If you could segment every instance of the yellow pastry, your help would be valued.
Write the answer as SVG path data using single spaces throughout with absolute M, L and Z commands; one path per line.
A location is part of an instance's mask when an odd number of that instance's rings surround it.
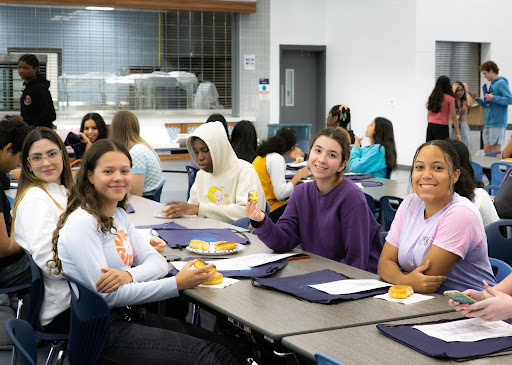
M 229 241 L 217 241 L 216 243 L 215 241 L 214 249 L 218 251 L 232 250 L 237 248 L 235 247 L 237 247 L 235 242 Z
M 248 201 L 250 202 L 257 201 L 257 191 L 255 190 L 251 190 L 248 194 Z
M 203 250 L 207 251 L 210 250 L 210 244 L 211 243 L 200 240 L 191 240 L 189 244 L 189 247 L 194 249 Z
M 205 282 L 201 284 L 205 285 L 214 285 L 219 284 L 223 282 L 223 275 L 216 270 L 215 264 L 212 268 L 206 271 L 208 273 L 212 271 L 212 270 L 215 272 L 212 278 Z M 200 259 L 196 259 L 193 265 L 197 268 L 203 267 L 207 265 L 207 264 L 204 260 Z
M 390 287 L 388 292 L 391 298 L 398 299 L 404 299 L 412 295 L 414 292 L 411 286 L 403 285 L 398 285 Z

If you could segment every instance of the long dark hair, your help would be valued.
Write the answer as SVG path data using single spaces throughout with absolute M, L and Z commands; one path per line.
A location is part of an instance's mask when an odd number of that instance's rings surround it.
M 119 140 L 103 139 L 94 143 L 89 150 L 84 156 L 81 167 L 76 177 L 76 182 L 71 191 L 65 212 L 60 216 L 52 238 L 53 259 L 48 261 L 47 265 L 53 273 L 57 275 L 62 272 L 62 266 L 58 254 L 58 245 L 59 233 L 66 222 L 70 214 L 80 207 L 95 217 L 98 223 L 98 232 L 107 233 L 115 230 L 113 217 L 105 215 L 102 210 L 102 200 L 99 194 L 89 180 L 88 174 L 94 171 L 100 158 L 106 153 L 116 151 L 123 153 L 130 160 L 130 167 L 132 164 L 132 160 L 128 150 Z M 117 206 L 126 210 L 128 194 L 122 200 L 118 202 Z
M 381 144 L 385 149 L 386 164 L 387 168 L 392 170 L 396 170 L 397 166 L 397 156 L 395 144 L 393 127 L 392 123 L 388 119 L 381 117 L 376 117 L 375 120 L 375 126 L 374 133 L 372 137 L 373 143 L 377 144 Z
M 257 136 L 256 131 L 254 126 L 251 122 L 246 120 L 242 120 L 235 125 L 232 131 L 231 136 L 231 145 L 237 156 L 239 158 L 251 163 L 253 162 L 257 155 Z
M 460 195 L 472 201 L 474 198 L 474 190 L 476 187 L 474 179 L 470 176 L 468 171 L 461 166 L 460 158 L 454 146 L 446 140 L 434 140 L 422 144 L 416 151 L 411 168 L 411 184 L 412 182 L 412 175 L 417 157 L 420 151 L 426 146 L 436 146 L 442 151 L 449 170 L 449 176 L 452 177 L 456 170 L 460 170 L 460 175 L 456 183 L 451 188 Z
M 469 174 L 473 179 L 477 187 L 482 188 L 484 185 L 482 181 L 475 178 L 474 170 L 471 163 L 469 151 L 465 144 L 460 141 L 451 139 L 447 139 L 446 141 L 453 145 L 457 152 L 459 156 L 460 160 L 460 164 L 463 169 L 467 170 Z
M 270 137 L 267 141 L 263 142 L 259 147 L 257 152 L 258 156 L 263 157 L 270 153 L 278 153 L 282 155 L 289 151 L 294 147 L 297 142 L 297 134 L 295 130 L 287 127 L 283 127 L 278 130 L 275 136 Z
M 92 113 L 87 113 L 82 119 L 80 127 L 80 132 L 84 132 L 84 126 L 86 121 L 92 119 L 95 123 L 99 133 L 97 140 L 104 139 L 108 138 L 108 130 L 105 122 L 101 115 L 97 113 L 91 112 Z
M 460 81 L 456 81 L 454 85 L 457 87 L 452 87 L 452 90 L 454 94 L 455 100 L 455 105 L 456 109 L 457 109 L 462 106 L 463 103 L 466 102 L 467 109 L 467 113 L 469 114 L 471 105 L 470 104 L 470 98 L 463 83 Z M 462 87 L 464 93 L 461 98 L 461 105 L 459 105 L 458 101 L 455 94 L 458 87 Z
M 428 100 L 427 107 L 428 110 L 434 113 L 438 113 L 441 111 L 441 107 L 444 97 L 444 93 L 454 97 L 452 89 L 450 80 L 448 76 L 443 75 L 437 79 L 435 87 L 432 92 Z

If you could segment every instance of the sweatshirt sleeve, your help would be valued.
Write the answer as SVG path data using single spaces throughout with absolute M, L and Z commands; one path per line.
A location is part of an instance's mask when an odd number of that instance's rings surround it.
M 348 164 L 348 167 L 351 172 L 362 173 L 373 173 L 377 171 L 381 170 L 386 167 L 385 160 L 385 152 L 384 148 L 379 144 L 375 144 L 373 145 L 362 149 L 355 146 L 352 148 Z
M 91 216 L 87 218 L 68 220 L 59 239 L 59 248 L 64 271 L 82 281 L 91 288 L 96 288 L 96 283 L 103 273 L 100 268 L 108 267 L 107 260 L 104 254 L 103 247 L 105 243 L 106 236 L 98 232 L 96 220 Z M 123 285 L 113 292 L 109 293 L 100 293 L 110 307 L 117 307 L 164 300 L 178 295 L 176 280 L 172 277 L 146 282 L 134 282 Z M 87 242 L 87 248 L 84 250 L 84 242 Z M 146 266 L 145 262 L 139 266 Z
M 295 196 L 299 193 L 296 188 L 287 202 L 287 207 L 277 224 L 273 223 L 267 215 L 259 228 L 255 228 L 255 232 L 260 240 L 269 248 L 277 252 L 286 252 L 290 251 L 298 245 L 300 241 L 298 208 L 296 203 Z
M 37 108 L 32 108 L 38 111 L 37 123 L 30 121 L 24 120 L 29 124 L 41 125 L 48 126 L 56 119 L 56 115 L 55 110 L 53 105 L 53 101 L 49 90 L 43 85 L 40 85 L 32 91 L 33 95 L 32 99 L 34 103 L 37 103 Z
M 286 182 L 285 175 L 286 167 L 284 159 L 282 156 L 276 154 L 274 155 L 268 154 L 266 160 L 266 167 L 272 183 L 275 196 L 277 200 L 283 201 L 289 197 L 293 191 L 294 187 L 291 182 Z
M 493 97 L 492 102 L 502 105 L 507 105 L 512 104 L 512 95 L 507 83 L 504 81 L 502 81 L 500 86 L 498 90 L 493 94 Z

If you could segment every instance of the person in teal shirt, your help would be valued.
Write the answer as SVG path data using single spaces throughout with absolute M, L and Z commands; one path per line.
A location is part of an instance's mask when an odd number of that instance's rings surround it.
M 371 139 L 371 145 L 366 147 L 361 148 L 361 142 L 364 137 L 359 137 L 355 139 L 354 145 L 351 150 L 351 154 L 348 164 L 348 168 L 351 172 L 360 173 L 370 173 L 377 177 L 386 178 L 389 172 L 397 168 L 395 143 L 394 138 L 393 125 L 388 119 L 381 117 L 377 117 L 368 125 L 365 136 Z

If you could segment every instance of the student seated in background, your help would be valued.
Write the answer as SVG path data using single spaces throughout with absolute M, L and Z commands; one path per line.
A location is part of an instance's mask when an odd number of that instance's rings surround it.
M 135 114 L 130 111 L 122 110 L 115 113 L 110 128 L 110 134 L 112 138 L 121 141 L 130 152 L 133 162 L 132 172 L 133 176 L 133 180 L 131 190 L 131 194 L 145 197 L 152 199 L 156 192 L 164 183 L 163 175 L 160 160 L 153 148 L 140 136 L 140 128 L 138 120 Z
M 29 126 L 25 123 L 11 117 L 5 117 L 0 123 L 0 229 L 0 288 L 10 287 L 25 284 L 31 282 L 31 271 L 27 256 L 21 247 L 10 237 L 12 217 L 10 212 L 11 206 L 4 191 L 10 188 L 10 181 L 6 174 L 10 172 L 11 170 L 20 166 L 21 151 L 24 139 L 30 131 Z
M 229 223 L 245 217 L 244 209 L 247 203 L 248 193 L 254 189 L 258 194 L 258 205 L 259 209 L 265 209 L 266 202 L 259 178 L 253 166 L 246 161 L 237 158 L 231 146 L 220 122 L 205 123 L 197 128 L 187 140 L 188 151 L 201 170 L 197 173 L 195 183 L 191 186 L 189 202 L 175 201 L 169 202 L 165 205 L 170 205 L 162 214 L 171 217 L 176 217 L 186 215 L 197 215 L 215 219 Z
M 287 203 L 287 207 L 277 224 L 273 223 L 255 202 L 248 203 L 245 211 L 260 239 L 270 248 L 278 252 L 288 252 L 301 243 L 303 250 L 325 257 L 365 270 L 375 273 L 382 246 L 380 238 L 380 227 L 368 206 L 363 193 L 352 181 L 343 178 L 343 173 L 349 157 L 349 142 L 345 133 L 336 128 L 325 128 L 313 140 L 308 162 L 315 181 L 296 186 Z
M 372 174 L 376 177 L 387 178 L 387 170 L 396 170 L 397 166 L 396 157 L 396 152 L 393 128 L 392 123 L 387 119 L 381 117 L 377 117 L 368 125 L 365 136 L 370 138 L 371 145 L 361 149 L 361 142 L 364 137 L 359 137 L 355 139 L 355 143 L 351 150 L 350 158 L 348 164 L 349 171 L 357 173 L 368 173 Z
M 242 120 L 235 125 L 232 131 L 231 136 L 230 143 L 238 158 L 246 161 L 252 163 L 257 156 L 257 136 L 256 131 L 254 126 L 251 122 L 246 120 Z
M 262 143 L 258 149 L 258 157 L 253 161 L 253 165 L 260 179 L 266 198 L 270 205 L 270 218 L 275 224 L 286 209 L 286 204 L 285 200 L 289 197 L 300 180 L 310 175 L 309 169 L 307 166 L 297 171 L 294 177 L 288 183 L 285 178 L 286 164 L 284 157 L 289 156 L 294 149 L 297 142 L 297 135 L 294 129 L 284 127 L 278 130 L 275 136 L 271 137 L 266 141 Z
M 65 211 L 59 219 L 53 238 L 53 259 L 48 263 L 56 277 L 63 271 L 81 281 L 92 290 L 98 291 L 111 309 L 111 323 L 109 339 L 102 353 L 100 363 L 140 364 L 241 364 L 241 359 L 236 359 L 234 354 L 237 344 L 227 342 L 223 336 L 175 319 L 155 315 L 142 309 L 132 309 L 127 306 L 162 300 L 179 296 L 179 290 L 192 288 L 210 279 L 214 272 L 206 273 L 212 268 L 212 264 L 194 269 L 192 260 L 174 277 L 163 278 L 168 272 L 167 262 L 150 244 L 149 239 L 135 229 L 125 210 L 132 178 L 130 170 L 131 158 L 127 148 L 119 141 L 104 139 L 94 144 L 85 156 Z M 224 344 L 235 350 L 231 352 Z
M 83 157 L 84 153 L 88 151 L 94 142 L 99 141 L 97 140 L 108 138 L 108 129 L 101 115 L 97 113 L 87 113 L 82 119 L 80 127 L 80 132 L 79 134 L 81 138 L 80 144 L 76 150 L 75 148 L 76 159 L 80 159 Z M 79 153 L 76 154 L 77 149 Z
M 35 262 L 42 272 L 45 292 L 39 316 L 40 325 L 44 327 L 46 331 L 56 333 L 67 333 L 69 326 L 69 308 L 70 298 L 69 289 L 65 280 L 62 275 L 53 275 L 46 264 L 52 257 L 52 238 L 59 216 L 63 213 L 67 203 L 68 191 L 72 185 L 72 179 L 69 158 L 62 140 L 52 129 L 41 127 L 33 130 L 28 134 L 23 145 L 21 157 L 22 169 L 17 192 L 13 207 L 12 235 L 17 243 L 31 254 Z
M 229 141 L 229 132 L 227 123 L 223 115 L 216 113 L 215 114 L 211 114 L 207 119 L 205 123 L 220 122 L 223 126 L 228 139 Z M 190 166 L 199 169 L 199 168 L 196 163 L 192 156 L 191 157 L 190 162 Z
M 354 133 L 350 128 L 351 117 L 350 114 L 350 108 L 344 105 L 335 105 L 330 109 L 326 122 L 326 127 L 334 127 L 344 129 L 349 137 L 349 141 L 351 145 L 355 143 L 355 137 Z
M 423 293 L 442 292 L 446 290 L 465 290 L 466 288 L 483 289 L 482 278 L 494 286 L 495 278 L 489 262 L 486 237 L 480 213 L 471 201 L 474 195 L 475 183 L 467 171 L 461 168 L 459 157 L 456 150 L 448 141 L 435 140 L 421 145 L 416 152 L 411 170 L 411 182 L 415 193 L 406 197 L 399 207 L 388 234 L 378 265 L 378 274 L 384 280 L 395 285 L 410 285 L 416 292 Z
M 474 190 L 474 197 L 471 201 L 474 203 L 481 215 L 484 226 L 486 226 L 500 219 L 498 215 L 495 207 L 488 193 L 482 188 L 484 184 L 480 181 L 477 181 L 475 177 L 473 168 L 470 159 L 469 151 L 463 142 L 451 139 L 445 141 L 447 141 L 453 145 L 459 155 L 461 168 L 466 170 L 469 176 L 473 178 L 476 186 Z

